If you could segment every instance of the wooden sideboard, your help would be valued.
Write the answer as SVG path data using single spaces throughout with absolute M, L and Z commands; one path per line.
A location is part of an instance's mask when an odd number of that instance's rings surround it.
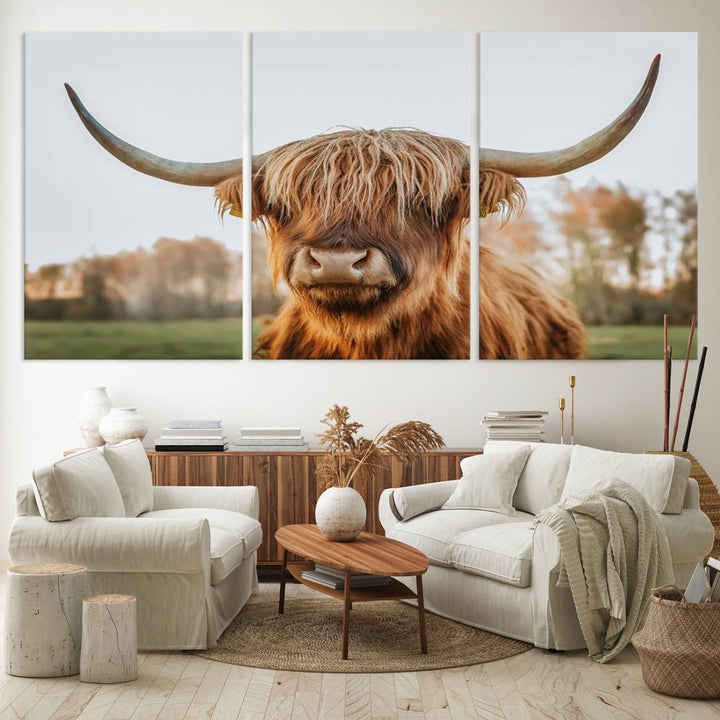
M 281 563 L 281 553 L 275 540 L 275 531 L 285 524 L 314 523 L 314 507 L 318 496 L 315 470 L 317 462 L 323 455 L 323 451 L 258 453 L 254 452 L 159 452 L 148 450 L 154 485 L 195 486 L 199 485 L 218 486 L 254 485 L 259 489 L 260 521 L 263 527 L 263 544 L 258 552 L 258 562 L 265 565 Z M 386 458 L 382 468 L 377 468 L 371 480 L 354 484 L 355 489 L 363 496 L 367 509 L 366 531 L 384 534 L 378 518 L 378 500 L 383 489 L 460 478 L 460 462 L 463 458 L 480 453 L 480 449 L 458 448 L 445 448 L 420 454 L 407 467 L 392 458 Z

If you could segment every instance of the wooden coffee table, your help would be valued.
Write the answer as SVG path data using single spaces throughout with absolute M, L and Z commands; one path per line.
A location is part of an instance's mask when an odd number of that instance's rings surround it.
M 422 575 L 428 568 L 428 559 L 424 554 L 406 544 L 378 535 L 362 532 L 355 540 L 348 542 L 331 542 L 323 537 L 316 525 L 304 524 L 282 526 L 275 534 L 276 541 L 283 549 L 279 604 L 278 613 L 284 613 L 285 588 L 287 571 L 300 582 L 317 591 L 342 600 L 344 604 L 342 644 L 342 659 L 347 659 L 350 611 L 354 602 L 411 599 L 417 599 L 421 652 L 427 654 L 427 647 L 422 582 Z M 302 571 L 314 568 L 314 561 L 343 569 L 345 573 L 344 589 L 333 589 L 302 578 Z M 398 581 L 392 578 L 389 584 L 375 587 L 350 588 L 351 572 L 393 576 L 416 576 L 417 594 Z M 312 562 L 288 562 L 288 552 L 292 552 Z

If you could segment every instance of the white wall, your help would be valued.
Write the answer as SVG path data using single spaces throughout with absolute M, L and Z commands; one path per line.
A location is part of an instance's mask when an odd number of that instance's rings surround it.
M 26 0 L 0 0 L 0 339 L 0 537 L 6 537 L 13 512 L 13 487 L 30 479 L 31 468 L 82 442 L 74 420 L 85 386 L 105 383 L 115 404 L 137 404 L 151 425 L 148 440 L 172 417 L 220 417 L 233 434 L 244 424 L 300 424 L 309 438 L 320 428 L 319 419 L 332 403 L 346 404 L 371 433 L 385 423 L 421 418 L 433 424 L 451 446 L 476 446 L 482 438 L 479 419 L 488 408 L 527 406 L 554 409 L 558 396 L 567 394 L 567 375 L 577 375 L 576 439 L 582 443 L 623 450 L 658 449 L 662 441 L 662 361 L 311 362 L 149 361 L 23 361 L 23 352 L 23 31 L 64 30 L 371 30 L 686 30 L 699 32 L 700 95 L 699 178 L 700 206 L 700 343 L 711 347 L 691 449 L 716 481 L 720 478 L 716 412 L 720 404 L 720 324 L 716 318 L 720 301 L 719 178 L 720 89 L 716 83 L 720 59 L 720 5 L 714 0 L 603 0 L 537 0 L 533 3 L 490 0 L 450 0 L 434 3 L 411 0 L 303 0 L 269 0 L 182 2 L 175 0 L 125 0 L 121 2 Z M 559 419 L 554 412 L 550 422 L 550 437 L 558 433 Z M 0 558 L 8 557 L 4 541 L 0 542 Z M 678 362 L 673 386 L 679 387 Z

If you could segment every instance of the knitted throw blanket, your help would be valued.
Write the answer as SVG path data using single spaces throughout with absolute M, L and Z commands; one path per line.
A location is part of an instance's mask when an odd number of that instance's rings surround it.
M 543 523 L 553 530 L 559 543 L 561 554 L 561 566 L 557 586 L 570 587 L 582 632 L 592 660 L 603 663 L 615 657 L 645 624 L 653 589 L 674 582 L 674 577 L 668 540 L 657 515 L 635 489 L 621 481 L 600 481 L 580 494 L 570 497 L 536 515 L 535 524 Z

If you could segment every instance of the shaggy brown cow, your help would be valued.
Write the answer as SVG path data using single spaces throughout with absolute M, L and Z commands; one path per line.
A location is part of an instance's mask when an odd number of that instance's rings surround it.
M 469 148 L 461 142 L 415 130 L 389 129 L 381 130 L 347 130 L 293 142 L 253 158 L 253 219 L 261 220 L 266 230 L 274 279 L 286 281 L 292 292 L 274 323 L 260 335 L 258 354 L 271 358 L 467 358 L 469 354 L 469 243 L 464 231 L 469 215 Z M 584 353 L 585 330 L 574 308 L 533 269 L 481 246 L 480 255 L 480 358 L 578 358 Z M 609 126 L 572 147 L 548 153 L 522 153 L 485 149 L 480 150 L 480 214 L 500 212 L 508 216 L 523 205 L 524 191 L 517 178 L 560 174 L 592 162 L 613 149 L 634 127 L 648 103 L 658 73 L 659 55 L 653 62 L 642 89 L 627 109 Z M 91 134 L 113 155 L 141 172 L 175 182 L 215 187 L 220 210 L 242 213 L 242 160 L 219 163 L 183 163 L 160 158 L 126 143 L 110 133 L 89 114 L 72 89 L 66 86 L 74 107 Z

